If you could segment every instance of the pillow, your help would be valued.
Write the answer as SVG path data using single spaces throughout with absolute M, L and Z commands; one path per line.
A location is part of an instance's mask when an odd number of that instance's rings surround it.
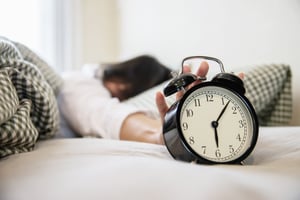
M 245 73 L 244 86 L 246 90 L 246 97 L 250 100 L 256 111 L 260 125 L 265 126 L 277 126 L 288 125 L 291 119 L 292 115 L 291 73 L 290 66 L 282 64 L 272 64 L 266 65 L 255 66 Z M 155 118 L 160 118 L 155 103 L 155 95 L 157 91 L 163 91 L 164 86 L 169 82 L 167 81 L 123 102 L 125 104 L 131 104 L 146 112 L 151 116 Z M 166 98 L 168 104 L 171 105 L 175 100 L 175 95 Z
M 251 70 L 246 74 L 245 78 L 244 83 L 246 90 L 246 95 L 252 103 L 256 110 L 260 124 L 266 126 L 277 126 L 288 125 L 292 117 L 292 91 L 291 87 L 292 81 L 291 70 L 289 65 L 281 64 L 272 64 L 268 65 L 263 65 L 255 68 Z

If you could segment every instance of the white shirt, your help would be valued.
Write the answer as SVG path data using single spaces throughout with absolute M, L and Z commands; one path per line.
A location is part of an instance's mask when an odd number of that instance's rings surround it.
M 103 85 L 101 80 L 94 78 L 91 73 L 85 73 L 82 71 L 75 71 L 64 76 L 65 82 L 60 95 L 60 108 L 63 115 L 69 124 L 76 132 L 82 136 L 92 136 L 115 139 L 119 139 L 121 127 L 123 122 L 127 116 L 133 113 L 140 112 L 137 107 L 126 104 L 121 104 L 117 98 L 112 98 L 108 90 Z

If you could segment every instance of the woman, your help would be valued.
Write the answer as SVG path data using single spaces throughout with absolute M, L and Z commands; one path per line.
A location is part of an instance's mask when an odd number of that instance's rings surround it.
M 129 98 L 147 89 L 156 85 L 169 78 L 169 74 L 170 70 L 159 64 L 155 59 L 148 57 L 140 57 L 118 64 L 113 65 L 105 69 L 101 81 L 97 78 L 84 76 L 82 73 L 80 76 L 74 76 L 68 80 L 62 90 L 62 101 L 61 109 L 67 120 L 75 131 L 82 136 L 93 136 L 107 138 L 145 142 L 159 144 L 163 144 L 162 131 L 162 121 L 168 109 L 168 106 L 162 93 L 158 91 L 155 98 L 160 118 L 153 118 L 148 116 L 146 111 L 140 110 L 127 104 L 122 104 L 121 101 Z M 196 74 L 202 77 L 206 76 L 209 67 L 207 62 L 202 62 Z M 189 72 L 189 68 L 183 68 L 184 73 Z M 181 97 L 183 93 L 177 92 L 177 98 Z M 154 67 L 147 64 L 154 62 Z M 199 81 L 189 86 L 189 87 L 199 83 Z M 243 74 L 238 75 L 243 79 Z M 151 59 L 143 62 L 139 59 L 144 60 Z
M 60 108 L 64 117 L 70 126 L 78 135 L 85 136 L 91 136 L 107 138 L 136 140 L 141 141 L 159 143 L 152 133 L 153 131 L 160 132 L 161 123 L 160 120 L 154 119 L 148 117 L 146 111 L 139 110 L 133 106 L 121 104 L 121 102 L 169 79 L 171 70 L 163 65 L 151 56 L 144 55 L 119 63 L 107 65 L 103 68 L 98 69 L 95 76 L 90 76 L 81 72 L 77 72 L 70 74 L 65 78 L 65 82 L 60 95 Z

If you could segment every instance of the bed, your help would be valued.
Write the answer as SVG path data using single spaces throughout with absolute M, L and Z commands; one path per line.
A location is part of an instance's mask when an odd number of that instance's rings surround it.
M 244 80 L 249 82 L 248 87 L 260 87 L 265 92 L 248 94 L 256 106 L 256 110 L 260 113 L 259 118 L 261 123 L 257 145 L 252 153 L 245 161 L 245 165 L 205 165 L 190 163 L 174 160 L 170 155 L 165 146 L 144 143 L 94 138 L 87 138 L 75 137 L 64 129 L 60 129 L 60 133 L 54 137 L 58 123 L 64 123 L 58 116 L 58 109 L 54 102 L 61 80 L 49 67 L 30 51 L 23 46 L 5 39 L 0 40 L 0 76 L 1 81 L 0 92 L 13 87 L 15 83 L 6 78 L 25 69 L 21 74 L 23 79 L 30 77 L 28 84 L 21 87 L 21 94 L 29 86 L 34 88 L 38 97 L 46 95 L 43 108 L 32 104 L 39 109 L 31 113 L 35 118 L 26 131 L 22 123 L 7 123 L 14 119 L 18 113 L 10 112 L 6 115 L 3 111 L 7 110 L 2 105 L 18 110 L 23 104 L 37 101 L 35 96 L 29 96 L 32 101 L 11 101 L 15 104 L 7 104 L 7 99 L 1 97 L 0 131 L 0 200 L 74 199 L 152 199 L 273 199 L 300 200 L 300 126 L 287 126 L 291 116 L 291 78 L 289 68 L 285 66 L 281 67 L 274 65 L 262 67 L 257 71 L 253 72 L 252 77 L 262 74 L 270 73 L 268 77 L 263 76 L 268 83 L 276 82 L 276 84 L 265 84 L 254 79 Z M 144 96 L 153 94 L 159 88 L 155 88 L 124 102 L 137 106 L 146 107 L 152 110 L 155 105 Z M 44 119 L 43 125 L 38 126 L 41 119 L 37 113 L 53 113 Z M 7 125 L 11 125 L 16 131 L 1 132 L 7 130 Z M 20 91 L 16 91 L 14 98 L 20 98 Z M 35 85 L 44 81 L 48 83 L 45 85 Z M 30 106 L 25 115 L 28 120 Z M 9 83 L 11 87 L 6 87 L 4 83 Z M 42 134 L 44 130 L 48 130 L 47 134 Z M 10 118 L 5 122 L 4 117 Z M 35 77 L 40 80 L 34 81 Z M 9 60 L 4 62 L 8 56 Z
M 244 165 L 201 165 L 182 162 L 173 160 L 164 146 L 151 144 L 123 141 L 87 138 L 55 139 L 39 142 L 35 150 L 31 152 L 14 155 L 0 162 L 0 192 L 2 200 L 53 199 L 150 199 L 250 199 L 295 200 L 300 199 L 300 127 L 261 127 L 259 140 L 256 148 Z

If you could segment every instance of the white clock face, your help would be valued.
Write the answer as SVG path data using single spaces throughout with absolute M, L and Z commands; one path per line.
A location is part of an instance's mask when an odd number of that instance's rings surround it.
M 184 100 L 180 114 L 180 125 L 183 136 L 187 144 L 200 156 L 208 160 L 216 162 L 229 162 L 237 159 L 247 151 L 251 145 L 253 134 L 253 124 L 250 112 L 243 101 L 238 96 L 226 89 L 214 86 L 207 86 L 199 88 L 194 91 Z

